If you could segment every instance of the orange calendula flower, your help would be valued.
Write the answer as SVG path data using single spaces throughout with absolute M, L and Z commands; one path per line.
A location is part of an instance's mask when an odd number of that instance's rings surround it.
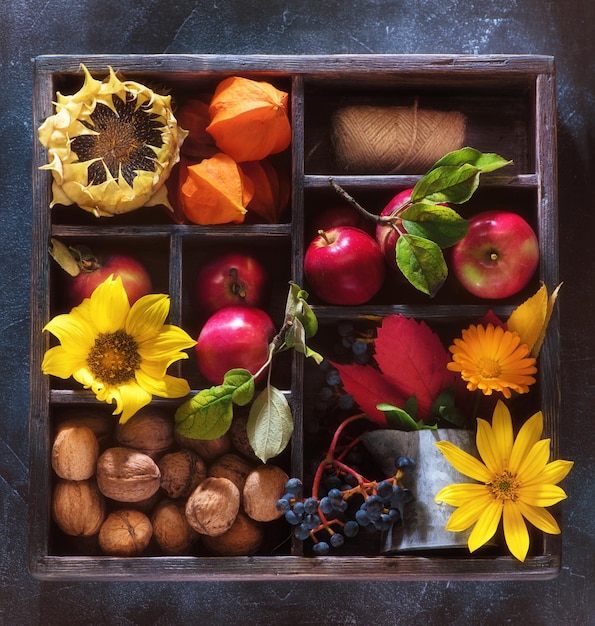
M 480 389 L 484 395 L 491 395 L 493 391 L 501 392 L 505 398 L 510 398 L 512 390 L 518 393 L 527 393 L 530 385 L 534 384 L 536 380 L 533 376 L 537 371 L 535 358 L 529 356 L 529 347 L 522 342 L 518 333 L 509 331 L 499 326 L 487 323 L 487 326 L 473 325 L 462 331 L 462 338 L 457 338 L 449 349 L 452 355 L 452 361 L 447 364 L 447 368 L 451 371 L 460 373 L 463 380 L 467 382 L 467 387 L 471 392 Z
M 446 531 L 461 532 L 475 525 L 468 539 L 469 550 L 473 552 L 489 541 L 494 536 L 502 518 L 505 541 L 512 554 L 521 561 L 525 560 L 529 547 L 529 535 L 525 519 L 545 533 L 557 534 L 561 532 L 556 520 L 545 508 L 554 505 L 567 497 L 563 489 L 556 485 L 568 474 L 573 465 L 572 461 L 560 460 L 549 462 L 550 439 L 541 439 L 543 428 L 543 417 L 541 412 L 536 413 L 523 425 L 514 439 L 511 415 L 505 404 L 499 400 L 494 411 L 491 425 L 483 419 L 477 419 L 477 435 L 476 442 L 481 461 L 446 440 L 435 444 L 455 469 L 479 483 L 455 484 L 444 487 L 435 497 L 435 501 L 457 507 L 446 524 Z

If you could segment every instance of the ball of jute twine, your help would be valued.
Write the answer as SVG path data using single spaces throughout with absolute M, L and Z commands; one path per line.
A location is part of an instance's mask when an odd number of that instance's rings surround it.
M 360 105 L 341 108 L 333 115 L 331 133 L 337 165 L 340 169 L 353 172 L 387 174 L 405 171 L 412 174 L 423 173 L 448 152 L 459 149 L 464 146 L 466 118 L 462 113 L 455 111 L 440 111 L 419 109 L 416 101 L 412 107 L 389 107 Z

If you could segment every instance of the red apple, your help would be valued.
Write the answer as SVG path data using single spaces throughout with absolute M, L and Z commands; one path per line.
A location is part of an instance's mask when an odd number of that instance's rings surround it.
M 366 218 L 355 208 L 348 204 L 340 204 L 327 207 L 314 213 L 307 229 L 307 238 L 309 242 L 316 237 L 319 230 L 327 230 L 341 226 L 352 226 L 373 234 L 374 230 L 374 222 Z
M 244 368 L 254 374 L 264 365 L 268 357 L 268 347 L 275 334 L 275 328 L 271 319 L 265 311 L 255 307 L 237 306 L 220 309 L 209 318 L 200 333 L 195 347 L 199 372 L 211 383 L 215 385 L 222 383 L 225 374 L 229 369 Z
M 110 256 L 102 263 L 94 257 L 85 259 L 79 263 L 81 270 L 79 274 L 71 279 L 68 286 L 68 295 L 72 306 L 78 305 L 86 298 L 90 297 L 97 286 L 103 282 L 111 275 L 115 277 L 121 277 L 123 285 L 131 305 L 144 295 L 151 293 L 152 285 L 150 277 L 145 267 L 138 261 L 130 256 L 118 254 Z
M 452 265 L 454 274 L 458 280 L 469 292 L 478 297 L 488 299 L 502 299 L 516 294 L 526 286 L 532 277 L 539 263 L 539 250 L 537 238 L 532 228 L 519 214 L 506 211 L 491 210 L 481 213 L 471 218 L 467 235 L 452 248 Z
M 197 275 L 194 294 L 197 304 L 205 313 L 209 315 L 222 308 L 229 306 L 249 306 L 260 307 L 264 305 L 268 290 L 268 274 L 263 264 L 255 257 L 248 253 L 239 251 L 221 254 L 207 262 L 200 270 Z
M 304 260 L 304 271 L 309 286 L 318 298 L 329 304 L 348 305 L 358 305 L 369 301 L 381 288 L 385 275 L 385 264 L 380 248 L 372 236 L 360 229 L 348 226 L 342 226 L 323 231 L 308 245 Z

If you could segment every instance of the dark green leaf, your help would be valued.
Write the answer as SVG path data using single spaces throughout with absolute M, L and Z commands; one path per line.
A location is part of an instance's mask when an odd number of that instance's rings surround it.
M 412 193 L 411 202 L 440 203 L 444 202 L 458 204 L 465 202 L 473 195 L 479 184 L 480 170 L 473 165 L 464 164 L 460 165 L 444 165 L 431 170 L 418 181 Z
M 396 259 L 398 267 L 409 282 L 420 291 L 432 297 L 436 294 L 446 279 L 447 275 L 447 266 L 440 248 L 436 243 L 415 235 L 403 234 L 398 238 L 396 248 Z
M 415 421 L 406 410 L 387 404 L 378 404 L 377 409 L 384 412 L 389 428 L 396 430 L 410 431 L 423 430 L 432 430 L 437 427 L 434 425 L 427 425 L 420 421 Z
M 408 233 L 432 240 L 441 248 L 453 246 L 465 236 L 468 230 L 468 221 L 463 218 L 455 211 L 449 207 L 438 205 L 430 205 L 422 203 L 416 203 L 405 210 L 401 216 L 403 225 Z
M 227 432 L 231 424 L 233 413 L 232 395 L 235 387 L 221 385 L 200 391 L 191 399 L 180 406 L 175 413 L 176 430 L 181 435 L 189 438 L 209 440 L 218 438 Z
M 466 418 L 455 405 L 455 391 L 453 386 L 441 392 L 435 401 L 432 410 L 432 415 L 444 420 L 459 427 L 465 427 Z
M 228 371 L 224 377 L 223 386 L 233 388 L 231 399 L 237 406 L 245 406 L 252 400 L 254 393 L 254 377 L 249 371 L 241 368 L 237 368 Z
M 251 407 L 247 424 L 247 431 L 249 442 L 257 457 L 265 463 L 270 459 L 278 455 L 287 447 L 293 432 L 293 419 L 289 405 L 283 393 L 276 388 L 268 385 L 255 400 Z

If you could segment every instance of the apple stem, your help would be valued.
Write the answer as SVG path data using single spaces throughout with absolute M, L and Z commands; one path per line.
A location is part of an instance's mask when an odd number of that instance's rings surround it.
M 332 243 L 327 234 L 324 230 L 320 229 L 317 232 L 319 236 L 321 236 L 325 241 L 327 245 L 330 245 Z
M 498 258 L 498 254 L 496 252 L 492 252 L 491 251 L 490 256 L 491 261 L 496 261 Z
M 246 292 L 242 284 L 239 279 L 238 272 L 237 268 L 233 267 L 229 269 L 229 275 L 233 282 L 232 283 L 231 289 L 234 295 L 236 295 L 243 299 L 246 297 Z
M 87 272 L 91 272 L 101 268 L 102 265 L 87 246 L 83 245 L 77 246 L 69 246 L 69 250 L 73 256 L 81 271 Z

